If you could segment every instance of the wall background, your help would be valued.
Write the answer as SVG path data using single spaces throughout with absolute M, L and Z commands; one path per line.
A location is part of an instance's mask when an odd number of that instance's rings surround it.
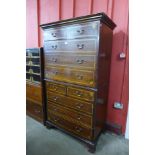
M 114 29 L 113 36 L 112 58 L 111 63 L 110 84 L 108 104 L 107 122 L 111 124 L 121 128 L 122 135 L 125 133 L 127 114 L 128 108 L 128 80 L 129 82 L 128 75 L 128 17 L 128 0 L 27 0 L 26 9 L 27 10 L 26 15 L 26 48 L 41 47 L 42 45 L 42 31 L 38 25 L 61 20 L 81 16 L 91 14 L 102 12 L 106 13 L 116 24 L 118 26 Z M 123 110 L 113 109 L 113 105 L 115 101 L 119 101 L 119 102 L 123 103 Z M 123 51 L 126 55 L 126 59 L 120 59 L 119 54 Z

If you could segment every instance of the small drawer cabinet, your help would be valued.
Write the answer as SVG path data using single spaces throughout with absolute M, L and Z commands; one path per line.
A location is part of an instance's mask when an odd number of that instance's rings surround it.
M 41 80 L 42 76 L 41 71 L 41 61 L 42 49 L 40 48 L 28 48 L 30 49 L 26 49 L 26 111 L 28 115 L 41 122 L 43 122 L 43 107 L 42 103 L 43 99 L 42 98 L 42 84 Z
M 99 14 L 85 16 L 41 25 L 43 30 L 44 38 L 44 82 L 46 98 L 45 99 L 46 119 L 45 123 L 47 127 L 55 127 L 67 133 L 84 142 L 88 145 L 89 151 L 94 152 L 96 147 L 97 140 L 105 125 L 106 109 L 108 91 L 110 67 L 110 63 L 112 44 L 112 31 L 116 25 L 103 13 L 97 13 Z

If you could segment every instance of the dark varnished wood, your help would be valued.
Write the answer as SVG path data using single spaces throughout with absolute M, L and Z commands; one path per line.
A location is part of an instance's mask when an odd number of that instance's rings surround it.
M 70 83 L 82 85 L 87 86 L 94 87 L 96 83 L 94 82 L 96 81 L 95 78 L 95 72 L 93 71 L 88 71 L 76 69 L 67 68 L 63 67 L 45 67 L 45 78 L 50 79 L 52 79 L 58 81 L 62 81 Z
M 52 29 L 52 28 L 48 30 L 48 28 L 44 33 L 44 39 L 45 41 L 52 40 L 70 39 L 78 38 L 89 37 L 97 37 L 98 35 L 98 28 L 97 24 L 100 22 L 93 22 L 95 23 L 88 22 L 86 23 L 76 24 L 69 26 L 65 26 L 57 28 Z
M 71 132 L 72 133 L 80 136 L 81 137 L 87 138 L 88 139 L 92 139 L 92 129 L 83 127 L 79 125 L 76 124 L 64 119 L 61 117 L 50 113 L 48 116 L 48 119 L 53 123 L 59 126 L 60 127 L 61 127 L 66 130 Z
M 108 95 L 109 76 L 112 38 L 112 31 L 116 25 L 103 13 L 75 18 L 57 22 L 41 25 L 44 35 L 44 51 L 45 55 L 44 60 L 44 71 L 45 75 L 44 80 L 44 88 L 46 97 L 44 105 L 46 112 L 46 119 L 45 124 L 48 126 L 53 126 L 73 136 L 87 144 L 90 152 L 95 152 L 97 141 L 104 128 L 106 113 L 106 107 Z
M 93 105 L 94 107 L 93 103 L 82 101 L 77 99 L 62 95 L 52 92 L 48 91 L 47 93 L 47 97 L 48 103 L 49 104 L 52 102 L 56 103 L 65 107 L 67 107 L 83 112 L 88 114 L 92 114 L 93 112 Z
M 78 111 L 72 110 L 74 109 L 64 107 L 60 105 L 56 104 L 53 102 L 48 102 L 48 103 L 47 107 L 49 111 L 48 113 L 50 114 L 54 114 L 59 116 L 65 119 L 78 125 L 84 126 L 82 127 L 92 128 L 92 115 L 89 115 Z
M 42 105 L 36 104 L 37 103 L 29 100 L 26 100 L 26 111 L 27 115 L 28 115 L 41 122 L 43 122 L 43 114 Z
M 69 52 L 64 54 L 59 54 L 51 52 L 45 54 L 45 67 L 52 66 L 63 66 L 73 68 L 79 68 L 87 70 L 88 69 L 92 69 L 90 70 L 96 69 L 96 55 L 82 54 L 77 54 L 73 53 L 72 56 Z

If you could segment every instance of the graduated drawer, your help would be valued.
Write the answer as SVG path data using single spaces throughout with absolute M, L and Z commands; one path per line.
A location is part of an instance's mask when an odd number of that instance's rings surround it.
M 82 89 L 69 86 L 68 88 L 67 86 L 67 94 L 68 96 L 77 98 L 77 99 L 89 101 L 93 102 L 95 97 L 95 92 L 94 91 Z
M 64 129 L 69 132 L 84 138 L 88 139 L 92 139 L 92 129 L 90 128 L 83 127 L 80 125 L 78 125 L 63 118 L 57 115 L 53 114 L 51 114 L 48 110 L 48 120 L 51 121 L 51 122 L 59 127 Z
M 43 103 L 42 102 L 41 87 L 40 85 L 36 85 L 28 84 L 27 82 L 26 87 L 26 97 L 27 99 L 35 102 L 39 104 Z
M 61 105 L 65 107 L 67 107 L 80 111 L 84 113 L 92 114 L 93 112 L 93 103 L 82 101 L 81 101 L 77 99 L 72 98 L 67 96 L 60 95 L 52 92 L 47 91 L 47 97 L 48 103 L 49 105 L 52 101 L 53 102 L 57 104 Z
M 96 67 L 96 55 L 86 55 L 72 54 L 72 55 L 69 53 L 65 53 L 65 55 L 57 54 L 53 54 L 52 52 L 50 53 L 46 53 L 45 56 L 45 66 L 55 66 L 60 65 L 62 66 L 77 67 L 89 68 L 95 69 Z
M 50 114 L 53 114 L 58 115 L 63 118 L 67 120 L 76 124 L 78 124 L 82 126 L 92 128 L 92 116 L 88 115 L 85 115 L 72 109 L 66 108 L 62 106 L 57 105 L 52 102 L 48 102 L 47 108 L 48 108 L 49 111 L 50 109 Z
M 50 29 L 44 31 L 44 39 L 45 41 L 49 40 L 66 39 L 78 38 L 89 37 L 96 37 L 98 36 L 99 26 L 98 27 L 98 22 L 92 22 L 94 23 L 90 22 L 92 23 L 82 23 L 74 25 L 69 25 L 66 27 L 62 27 Z
M 85 53 L 83 52 L 95 53 L 97 49 L 96 48 L 96 44 L 97 40 L 95 39 L 81 39 L 79 40 L 69 40 L 63 41 L 65 40 L 61 41 L 50 41 L 44 42 L 44 49 L 45 53 L 52 52 L 76 52 Z
M 95 79 L 94 71 L 77 70 L 68 68 L 63 68 L 51 67 L 47 68 L 46 66 L 45 71 L 45 78 L 54 80 L 66 82 L 71 83 L 78 84 L 86 86 L 93 87 L 95 86 L 95 81 L 94 77 Z
M 66 92 L 66 86 L 58 84 L 53 83 L 51 82 L 47 82 L 46 80 L 46 87 L 48 91 L 52 91 L 57 93 L 64 94 L 65 96 Z
M 27 100 L 26 104 L 26 108 L 27 114 L 28 114 L 33 117 L 36 118 L 36 119 L 41 121 L 43 119 L 43 115 L 42 106 L 35 103 L 31 101 Z

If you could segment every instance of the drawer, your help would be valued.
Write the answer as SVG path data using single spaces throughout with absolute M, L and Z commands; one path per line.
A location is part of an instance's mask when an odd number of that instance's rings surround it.
M 71 83 L 78 84 L 86 86 L 93 87 L 95 86 L 95 81 L 94 77 L 95 79 L 94 71 L 77 70 L 75 70 L 68 68 L 58 68 L 54 67 L 48 68 L 46 66 L 45 71 L 45 78 L 54 80 L 66 82 Z
M 61 53 L 68 52 L 78 52 L 82 53 L 86 52 L 88 53 L 92 53 L 96 52 L 97 48 L 96 50 L 96 41 L 98 40 L 94 39 L 82 39 L 78 40 L 74 40 L 58 41 L 50 41 L 44 42 L 44 47 L 45 53 L 52 52 L 63 52 Z
M 94 55 L 86 55 L 72 54 L 72 55 L 69 53 L 65 53 L 65 55 L 55 54 L 50 53 L 46 53 L 45 56 L 45 66 L 55 66 L 59 65 L 63 66 L 76 67 L 82 67 L 87 69 L 90 68 L 95 69 L 96 67 L 96 56 Z
M 94 101 L 95 93 L 96 92 L 88 90 L 76 88 L 74 87 L 70 87 L 70 85 L 67 89 L 67 94 L 68 96 L 77 98 L 81 100 L 92 101 Z
M 99 26 L 99 22 L 88 23 L 87 21 L 87 23 L 83 23 L 72 25 L 60 27 L 56 29 L 49 29 L 44 31 L 44 40 L 46 41 L 50 40 L 67 39 L 79 38 L 90 37 L 97 37 L 98 35 Z
M 66 92 L 66 87 L 62 85 L 53 83 L 51 82 L 46 82 L 46 86 L 47 90 L 55 92 L 62 94 L 64 94 L 65 96 Z
M 33 117 L 41 121 L 43 119 L 43 115 L 42 106 L 35 103 L 31 101 L 27 100 L 26 103 L 26 108 L 27 114 L 28 114 Z
M 47 97 L 48 103 L 49 105 L 52 101 L 53 102 L 60 105 L 74 109 L 85 113 L 92 114 L 93 112 L 93 103 L 82 101 L 66 96 L 61 95 L 51 92 L 48 91 L 47 93 Z
M 74 38 L 89 37 L 97 37 L 98 35 L 99 26 L 99 22 L 94 22 L 90 23 L 81 23 L 78 25 L 70 26 L 68 29 L 68 38 Z
M 87 139 L 92 139 L 92 129 L 83 127 L 79 126 L 81 125 L 76 125 L 76 124 L 63 119 L 63 118 L 60 117 L 54 114 L 49 114 L 48 112 L 48 120 L 51 121 L 51 122 L 59 127 L 60 127 L 66 130 L 67 131 L 79 136 Z
M 64 28 L 60 28 L 58 29 L 51 29 L 45 30 L 43 36 L 44 34 L 44 39 L 45 41 L 52 40 L 63 39 L 67 38 L 67 36 L 66 29 Z
M 29 100 L 31 100 L 39 104 L 42 104 L 41 87 L 38 85 L 36 85 L 26 84 L 26 98 Z
M 74 110 L 67 108 L 65 108 L 62 106 L 57 105 L 51 102 L 49 102 L 48 105 L 48 110 L 50 110 L 50 114 L 54 114 L 59 116 L 69 121 L 74 123 L 85 127 L 92 128 L 92 116 L 86 115 L 83 114 Z

